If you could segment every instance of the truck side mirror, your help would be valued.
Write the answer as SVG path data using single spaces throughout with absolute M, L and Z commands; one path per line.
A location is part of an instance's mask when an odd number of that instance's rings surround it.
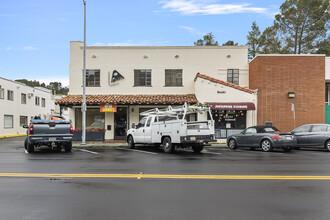
M 27 125 L 23 125 L 23 128 L 28 129 L 29 129 L 29 126 Z
M 132 123 L 132 128 L 135 129 L 136 128 L 135 123 Z

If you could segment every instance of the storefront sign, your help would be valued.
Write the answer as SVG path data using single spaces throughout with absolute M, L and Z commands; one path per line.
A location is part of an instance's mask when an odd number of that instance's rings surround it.
M 250 102 L 246 102 L 244 103 L 210 103 L 210 106 L 212 110 L 255 110 L 255 104 Z
M 117 112 L 117 105 L 115 104 L 103 104 L 105 105 L 100 105 L 100 112 Z
M 217 94 L 226 94 L 226 91 L 217 91 Z

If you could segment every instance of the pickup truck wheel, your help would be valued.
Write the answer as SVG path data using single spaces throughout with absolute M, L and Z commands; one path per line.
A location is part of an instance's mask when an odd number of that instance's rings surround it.
M 28 139 L 26 138 L 24 142 L 24 145 L 26 151 L 28 147 Z
M 135 147 L 135 145 L 133 137 L 130 135 L 128 138 L 127 143 L 128 141 L 128 146 L 130 149 L 134 149 Z
M 64 147 L 66 152 L 71 152 L 72 148 L 72 142 L 70 142 L 66 144 L 65 147 Z
M 163 148 L 164 152 L 168 153 L 172 153 L 174 151 L 174 147 L 171 142 L 171 139 L 169 137 L 165 137 L 163 141 Z
M 193 144 L 192 149 L 195 153 L 199 153 L 203 150 L 204 146 L 202 145 L 194 145 Z
M 27 144 L 27 149 L 28 153 L 33 153 L 34 151 L 34 144 Z

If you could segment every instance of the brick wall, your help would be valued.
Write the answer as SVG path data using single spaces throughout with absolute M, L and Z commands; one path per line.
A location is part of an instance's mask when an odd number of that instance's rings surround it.
M 294 100 L 288 98 L 288 92 L 295 92 L 295 104 L 296 110 L 307 110 L 307 112 L 300 111 L 296 111 L 296 127 L 309 123 L 325 123 L 325 56 L 258 56 L 249 63 L 249 85 L 250 89 L 258 89 L 258 124 L 265 124 L 265 121 L 272 121 L 274 126 L 284 132 L 292 131 L 294 127 L 293 114 L 290 107 Z

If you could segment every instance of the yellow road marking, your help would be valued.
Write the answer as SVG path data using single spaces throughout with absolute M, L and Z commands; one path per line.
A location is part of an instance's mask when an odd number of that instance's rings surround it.
M 63 178 L 133 178 L 140 179 L 144 178 L 151 179 L 199 179 L 222 180 L 235 180 L 233 179 L 240 180 L 330 180 L 330 176 L 292 176 L 270 175 L 181 175 L 159 174 L 145 174 L 141 173 L 137 174 L 60 174 L 52 173 L 54 174 L 40 173 L 0 173 L 0 177 L 24 177 L 45 178 L 54 177 Z

